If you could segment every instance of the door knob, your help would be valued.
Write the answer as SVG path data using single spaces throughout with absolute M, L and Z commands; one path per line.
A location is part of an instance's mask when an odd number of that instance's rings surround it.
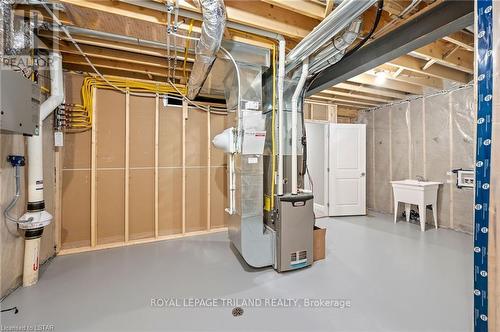
M 361 175 L 363 177 L 367 174 L 364 172 L 362 172 Z

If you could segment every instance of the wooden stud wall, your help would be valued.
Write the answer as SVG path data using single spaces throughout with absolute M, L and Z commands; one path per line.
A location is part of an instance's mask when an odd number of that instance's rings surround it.
M 226 169 L 224 153 L 211 148 L 211 140 L 227 126 L 227 117 L 184 106 L 164 106 L 162 97 L 141 97 L 110 90 L 97 90 L 94 94 L 94 125 L 91 131 L 67 134 L 62 161 L 61 209 L 59 254 L 64 254 L 115 247 L 206 233 L 226 229 L 226 217 L 224 211 L 226 204 Z M 72 92 L 69 96 L 67 103 L 80 103 L 79 90 L 83 78 L 69 74 L 65 81 Z
M 337 106 L 333 104 L 306 102 L 304 105 L 304 116 L 305 120 L 317 121 L 335 123 L 337 122 Z

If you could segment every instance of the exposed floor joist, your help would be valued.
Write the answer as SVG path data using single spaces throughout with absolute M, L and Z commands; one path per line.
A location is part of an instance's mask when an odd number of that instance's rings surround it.
M 390 89 L 416 95 L 419 95 L 423 93 L 423 87 L 410 83 L 397 81 L 387 77 L 383 85 L 384 88 Z M 371 85 L 376 86 L 380 84 L 376 81 L 376 75 L 366 74 L 367 73 L 350 78 L 347 82 L 352 82 Z
M 458 1 L 446 0 L 414 19 L 402 25 L 397 29 L 379 38 L 357 51 L 355 55 L 341 61 L 320 73 L 310 87 L 306 95 L 312 95 L 334 85 L 342 82 L 385 63 L 422 47 L 436 40 L 473 24 L 473 11 L 474 7 L 472 1 Z
M 407 55 L 402 56 L 397 58 L 389 61 L 390 64 L 412 71 L 423 74 L 449 80 L 454 81 L 461 83 L 469 83 L 473 76 L 467 73 L 438 64 L 434 64 L 428 68 L 424 69 L 427 61 L 420 59 Z

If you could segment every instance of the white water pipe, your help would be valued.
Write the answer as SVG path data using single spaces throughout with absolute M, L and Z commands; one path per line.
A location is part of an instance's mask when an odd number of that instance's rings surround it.
M 292 194 L 294 195 L 298 193 L 297 184 L 297 177 L 298 179 L 297 170 L 297 124 L 298 102 L 301 95 L 308 75 L 309 60 L 307 57 L 303 62 L 301 75 L 291 100 L 292 104 L 292 168 Z
M 40 105 L 40 111 L 39 130 L 38 135 L 33 135 L 27 139 L 28 145 L 28 161 L 29 165 L 28 170 L 28 205 L 33 204 L 41 205 L 44 201 L 43 190 L 43 148 L 42 144 L 43 138 L 43 122 L 53 110 L 63 102 L 64 98 L 62 71 L 62 59 L 60 54 L 56 53 L 51 53 L 49 62 L 51 82 L 51 96 Z
M 285 65 L 285 55 L 286 41 L 282 36 L 279 40 L 278 63 L 278 88 L 277 86 L 278 94 L 278 168 L 277 191 L 277 195 L 283 195 L 283 165 L 284 143 L 283 130 L 284 116 L 283 111 L 284 107 L 283 100 L 284 87 Z
M 53 217 L 49 212 L 45 211 L 45 205 L 43 191 L 44 187 L 43 178 L 43 122 L 64 100 L 63 72 L 62 71 L 62 59 L 60 53 L 50 52 L 49 61 L 51 84 L 51 96 L 40 105 L 40 114 L 38 135 L 33 135 L 27 139 L 28 151 L 28 199 L 27 212 L 20 218 L 18 223 L 20 228 L 26 230 L 25 239 L 25 257 L 23 273 L 23 286 L 30 286 L 37 283 L 38 277 L 40 238 L 44 227 L 51 223 Z

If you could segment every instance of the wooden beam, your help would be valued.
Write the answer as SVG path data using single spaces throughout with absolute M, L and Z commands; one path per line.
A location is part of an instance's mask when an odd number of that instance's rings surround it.
M 370 108 L 370 107 L 353 104 L 341 102 L 334 102 L 333 104 L 340 106 L 344 106 L 356 109 L 366 109 Z M 312 101 L 322 101 L 321 99 L 313 98 L 309 99 Z
M 348 82 L 343 82 L 345 83 L 340 83 L 334 86 L 334 88 L 338 88 L 346 90 L 352 90 L 369 94 L 391 98 L 398 99 L 402 99 L 408 96 L 404 93 L 394 91 L 378 87 L 371 87 L 355 84 Z
M 166 49 L 160 48 L 150 47 L 139 45 L 135 45 L 127 43 L 113 41 L 109 41 L 101 39 L 82 35 L 72 34 L 73 39 L 81 46 L 84 45 L 89 45 L 123 51 L 136 53 L 154 56 L 166 57 L 167 54 Z M 63 34 L 59 35 L 60 40 L 68 41 L 67 37 Z M 43 37 L 47 35 L 42 32 Z
M 273 6 L 265 3 L 261 3 L 257 7 L 254 1 L 226 1 L 226 8 L 227 16 L 229 21 L 279 33 L 288 37 L 301 39 L 307 35 L 319 22 L 318 20 L 291 12 L 285 9 Z M 61 0 L 61 2 L 114 14 L 164 25 L 166 24 L 166 13 L 138 5 L 134 5 L 120 1 L 106 0 Z M 180 1 L 180 9 L 198 13 L 198 9 L 184 1 Z
M 403 75 L 399 75 L 395 76 L 394 73 L 399 68 L 389 65 L 382 65 L 378 67 L 378 68 L 388 72 L 390 76 L 393 80 L 401 82 L 405 82 L 417 85 L 424 87 L 428 87 L 441 90 L 443 87 L 443 80 L 439 78 L 429 76 L 416 73 L 411 73 Z M 376 70 L 373 70 L 366 73 L 374 74 Z
M 142 65 L 132 64 L 128 62 L 118 61 L 93 57 L 89 57 L 89 60 L 98 68 L 105 68 L 138 73 L 149 74 L 156 76 L 164 77 L 168 77 L 167 66 L 163 68 L 150 65 Z M 65 54 L 63 57 L 63 62 L 67 63 L 83 65 L 87 65 L 86 60 L 82 56 L 71 54 Z M 174 77 L 178 78 L 183 78 L 183 74 L 182 70 L 176 70 Z
M 474 38 L 473 34 L 465 32 L 466 31 L 457 31 L 457 32 L 450 34 L 450 35 L 443 38 L 446 41 L 450 42 L 463 48 L 468 51 L 473 52 L 474 52 Z
M 317 20 L 323 20 L 325 12 L 325 7 L 313 2 L 306 0 L 262 0 L 262 1 L 275 6 L 286 9 L 293 12 L 313 18 Z
M 324 12 L 324 16 L 325 18 L 333 11 L 334 7 L 334 0 L 326 0 L 326 4 Z
M 91 131 L 91 197 L 90 215 L 91 220 L 90 223 L 91 243 L 90 245 L 93 249 L 97 244 L 97 179 L 97 126 L 98 114 L 99 112 L 97 108 L 97 89 L 94 87 L 92 87 L 93 91 L 93 95 L 92 104 L 93 115 Z
M 333 96 L 336 96 L 352 98 L 360 100 L 365 100 L 370 102 L 371 101 L 379 103 L 387 103 L 392 101 L 392 99 L 382 98 L 379 96 L 363 95 L 359 93 L 356 93 L 356 91 L 346 92 L 341 91 L 343 90 L 335 89 L 328 89 L 330 90 L 325 90 L 321 92 L 324 94 L 329 94 Z
M 393 73 L 392 77 L 393 75 L 393 78 L 395 78 L 402 74 L 404 70 L 404 68 L 400 67 Z
M 151 82 L 166 82 L 166 78 L 162 77 L 153 76 L 152 80 L 147 74 L 121 70 L 105 68 L 98 68 L 101 74 L 105 75 L 131 79 L 140 80 Z M 95 75 L 94 70 L 88 65 L 65 63 L 63 61 L 63 69 L 76 72 L 80 72 L 87 73 Z
M 183 99 L 182 104 L 182 114 L 181 112 L 182 120 L 182 180 L 181 178 L 182 184 L 182 198 L 181 196 L 182 204 L 182 209 L 181 213 L 182 219 L 182 234 L 186 234 L 186 122 L 188 118 L 188 114 L 189 110 L 187 101 Z
M 474 54 L 468 51 L 460 49 L 456 49 L 452 54 L 448 52 L 453 49 L 455 45 L 450 45 L 445 42 L 441 40 L 438 40 L 425 46 L 417 49 L 411 53 L 430 59 L 433 59 L 442 64 L 465 72 L 471 74 L 474 72 L 474 68 L 473 64 L 474 58 Z
M 337 102 L 354 104 L 363 106 L 367 107 L 376 106 L 383 104 L 384 103 L 376 102 L 370 102 L 366 101 L 358 100 L 354 98 L 338 98 L 340 97 L 330 95 L 330 94 L 319 93 L 312 96 L 313 98 L 320 99 L 328 100 L 333 102 Z
M 437 62 L 437 60 L 435 59 L 430 59 L 432 60 L 428 60 L 422 68 L 423 71 L 427 70 L 428 68 Z
M 130 202 L 130 94 L 127 88 L 126 96 L 125 119 L 125 161 L 124 184 L 125 189 L 124 200 L 124 241 L 125 243 L 129 241 L 130 208 L 129 206 Z
M 146 55 L 101 47 L 86 45 L 79 45 L 82 50 L 87 56 L 103 59 L 107 59 L 115 61 L 121 61 L 135 64 L 165 68 L 168 63 L 165 57 Z M 62 53 L 80 55 L 79 51 L 74 46 L 68 42 L 65 41 L 59 44 L 59 49 Z M 191 62 L 193 62 L 195 58 L 188 58 L 189 63 L 186 69 L 190 71 L 192 66 Z M 181 68 L 184 62 L 177 60 L 177 68 Z
M 155 238 L 159 238 L 159 120 L 159 96 L 160 95 L 156 94 L 155 101 L 155 130 L 154 153 L 154 234 Z
M 407 55 L 405 55 L 390 61 L 389 64 L 393 65 L 415 72 L 435 77 L 449 80 L 454 81 L 461 83 L 467 83 L 471 81 L 472 77 L 470 74 L 451 68 L 438 64 L 434 64 L 426 70 L 423 69 L 427 61 Z
M 348 80 L 351 82 L 372 85 L 394 90 L 408 93 L 418 95 L 422 95 L 423 91 L 422 87 L 414 84 L 404 82 L 400 82 L 387 78 L 384 83 L 379 85 L 376 81 L 374 75 L 366 74 L 366 73 L 354 77 Z

